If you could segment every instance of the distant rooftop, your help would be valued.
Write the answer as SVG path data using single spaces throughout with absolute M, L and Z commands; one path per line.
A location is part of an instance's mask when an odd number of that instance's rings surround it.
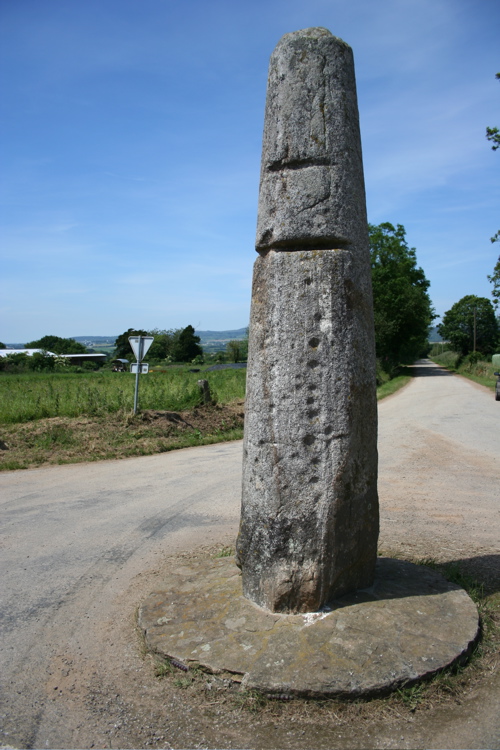
M 60 354 L 57 354 L 53 352 L 41 349 L 10 349 L 0 349 L 0 356 L 5 357 L 15 354 L 24 354 L 31 356 L 35 353 L 44 353 L 51 356 L 57 357 L 88 360 L 90 357 L 96 362 L 99 358 L 104 359 L 108 358 L 105 354 L 95 353 Z
M 30 356 L 36 353 L 40 353 L 44 352 L 52 356 L 59 356 L 52 352 L 41 349 L 28 349 L 24 348 L 20 349 L 12 349 L 6 348 L 8 349 L 0 349 L 0 356 L 4 357 L 15 354 L 25 354 Z

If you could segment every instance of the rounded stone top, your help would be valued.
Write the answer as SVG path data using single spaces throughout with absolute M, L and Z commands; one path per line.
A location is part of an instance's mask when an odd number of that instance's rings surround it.
M 278 43 L 278 47 L 285 44 L 302 40 L 322 40 L 327 38 L 345 46 L 348 47 L 347 43 L 338 37 L 336 37 L 327 29 L 323 27 L 311 27 L 293 32 L 289 32 L 282 36 Z
M 310 27 L 308 28 L 285 34 L 283 38 L 306 37 L 316 39 L 326 36 L 333 36 L 329 30 L 323 27 Z

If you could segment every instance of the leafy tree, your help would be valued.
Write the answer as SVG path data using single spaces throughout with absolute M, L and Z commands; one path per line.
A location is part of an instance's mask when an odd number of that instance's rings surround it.
M 238 340 L 230 340 L 226 345 L 226 351 L 230 362 L 237 363 L 241 361 L 242 357 L 242 341 Z
M 389 370 L 401 362 L 414 360 L 424 352 L 427 346 L 429 327 L 435 316 L 428 290 L 430 283 L 426 278 L 423 270 L 417 266 L 416 251 L 407 244 L 404 227 L 398 223 L 397 228 L 387 222 L 379 225 L 369 225 L 369 230 L 375 326 L 376 351 L 385 369 Z
M 492 150 L 497 150 L 500 146 L 500 132 L 498 127 L 492 127 L 494 128 L 486 127 L 486 138 L 493 143 Z M 495 78 L 500 79 L 500 72 L 496 74 Z
M 113 354 L 114 358 L 121 358 L 130 360 L 135 358 L 132 349 L 128 340 L 130 336 L 153 336 L 154 340 L 147 352 L 147 360 L 151 362 L 158 362 L 173 357 L 173 352 L 182 329 L 154 329 L 150 331 L 129 328 L 115 340 L 115 349 Z
M 203 354 L 203 350 L 199 345 L 200 337 L 195 335 L 195 329 L 190 325 L 180 331 L 177 339 L 173 347 L 172 355 L 174 360 L 178 362 L 190 362 L 196 357 Z
M 450 342 L 454 349 L 464 355 L 475 350 L 487 355 L 495 351 L 499 333 L 499 326 L 492 303 L 486 298 L 468 294 L 452 306 L 443 317 L 443 322 L 437 326 L 438 333 L 446 340 Z M 474 328 L 476 332 L 476 345 L 474 350 Z
M 486 139 L 493 143 L 492 150 L 497 150 L 500 146 L 500 132 L 499 128 L 495 127 L 492 128 L 488 127 L 486 129 Z M 500 230 L 495 233 L 495 234 L 491 239 L 492 243 L 500 240 Z M 496 73 L 496 78 L 500 80 L 500 73 Z
M 0 343 L 0 349 L 5 349 L 7 348 L 5 344 L 1 342 Z
M 26 348 L 36 348 L 53 352 L 57 354 L 71 354 L 86 353 L 86 347 L 82 344 L 71 338 L 62 338 L 57 336 L 47 335 L 38 340 L 33 341 L 26 344 Z
M 162 329 L 153 329 L 148 334 L 154 336 L 154 340 L 147 354 L 148 359 L 154 361 L 161 361 L 172 357 L 175 344 L 179 336 L 181 329 L 172 329 L 168 330 Z
M 129 328 L 129 329 L 115 339 L 115 349 L 113 355 L 114 358 L 125 359 L 129 360 L 134 359 L 134 355 L 128 339 L 130 336 L 149 335 L 147 331 Z
M 497 308 L 500 303 L 500 256 L 499 256 L 492 275 L 487 277 L 489 281 L 493 284 L 493 289 L 491 293 L 494 301 L 495 308 Z M 500 235 L 500 232 L 496 234 Z

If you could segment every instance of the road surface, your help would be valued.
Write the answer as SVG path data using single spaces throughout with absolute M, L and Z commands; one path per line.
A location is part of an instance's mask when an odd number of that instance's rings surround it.
M 486 677 L 483 685 L 458 707 L 449 706 L 399 721 L 343 724 L 341 732 L 333 719 L 325 720 L 322 731 L 299 719 L 296 728 L 263 718 L 258 728 L 253 715 L 201 715 L 185 690 L 170 694 L 153 674 L 133 624 L 137 605 L 158 583 L 169 556 L 189 554 L 203 546 L 234 544 L 239 518 L 242 443 L 236 442 L 183 450 L 154 456 L 2 473 L 0 477 L 1 653 L 0 745 L 15 747 L 347 747 L 500 747 L 500 733 L 497 707 L 500 690 L 498 671 Z M 500 406 L 488 391 L 424 362 L 409 386 L 379 405 L 381 526 L 380 547 L 386 553 L 469 561 L 493 592 L 499 590 L 500 484 L 498 449 Z

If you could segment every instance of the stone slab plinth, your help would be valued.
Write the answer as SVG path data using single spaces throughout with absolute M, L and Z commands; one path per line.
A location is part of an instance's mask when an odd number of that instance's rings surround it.
M 140 607 L 139 618 L 149 649 L 186 667 L 198 666 L 264 692 L 316 697 L 325 696 L 354 697 L 378 694 L 424 678 L 466 657 L 478 636 L 479 626 L 477 609 L 465 591 L 428 568 L 389 558 L 378 559 L 375 583 L 372 587 L 335 600 L 323 612 L 291 615 L 271 613 L 250 602 L 241 594 L 241 577 L 232 557 L 216 559 L 201 556 L 174 564 L 159 589 L 151 594 Z

